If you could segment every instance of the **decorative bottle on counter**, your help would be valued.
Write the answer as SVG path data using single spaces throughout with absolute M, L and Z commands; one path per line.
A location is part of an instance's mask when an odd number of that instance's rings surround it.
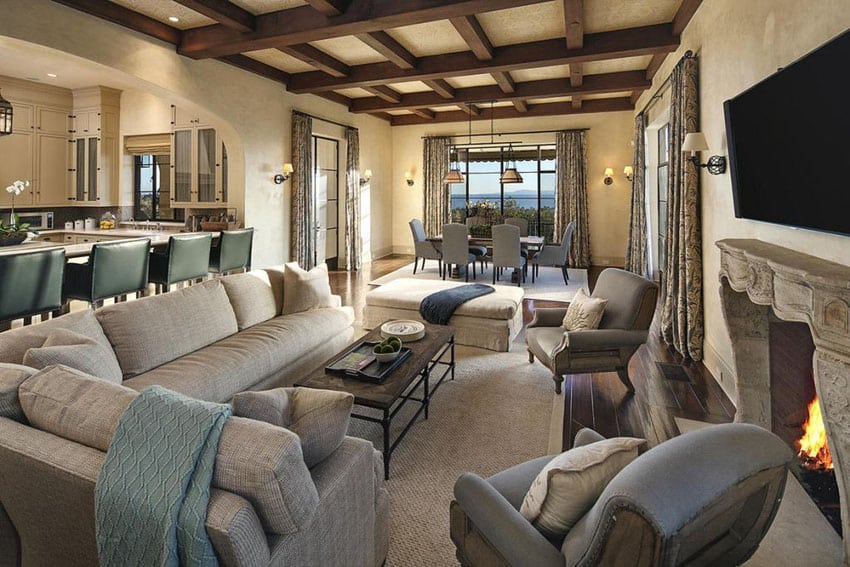
M 108 211 L 101 216 L 99 225 L 101 230 L 105 230 L 114 229 L 116 225 L 116 217 L 112 212 Z

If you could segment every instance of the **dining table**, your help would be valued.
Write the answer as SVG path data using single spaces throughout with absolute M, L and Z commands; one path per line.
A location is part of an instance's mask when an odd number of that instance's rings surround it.
M 545 243 L 545 236 L 528 235 L 526 236 L 520 236 L 520 244 L 522 248 L 536 251 L 542 249 Z M 469 244 L 475 246 L 486 246 L 488 250 L 492 249 L 493 241 L 492 237 L 484 237 L 469 235 L 468 238 Z M 450 273 L 451 278 L 460 278 L 464 273 L 457 267 L 453 267 Z M 433 237 L 429 237 L 428 240 L 435 243 L 442 243 L 443 237 L 441 233 Z M 516 283 L 521 276 L 515 269 L 511 278 L 511 283 Z

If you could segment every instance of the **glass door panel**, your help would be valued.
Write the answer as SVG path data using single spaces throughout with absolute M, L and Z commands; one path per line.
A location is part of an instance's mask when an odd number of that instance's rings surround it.
M 87 201 L 94 201 L 99 198 L 98 187 L 99 168 L 98 167 L 98 138 L 93 137 L 88 139 L 88 153 L 87 157 L 88 167 L 88 184 Z
M 335 269 L 338 261 L 338 198 L 339 194 L 338 147 L 338 141 L 331 139 L 314 136 L 313 141 L 314 187 L 315 191 L 314 212 L 315 258 L 316 264 L 327 263 L 330 269 Z
M 86 141 L 84 138 L 76 139 L 75 147 L 76 145 L 75 182 L 75 188 L 76 190 L 75 197 L 77 201 L 86 201 Z
M 198 202 L 206 203 L 215 202 L 216 196 L 215 180 L 216 172 L 216 131 L 210 127 L 197 130 L 198 143 L 197 183 L 198 191 Z
M 192 130 L 176 130 L 174 133 L 174 186 L 173 188 L 175 200 L 179 202 L 189 202 L 191 199 L 191 160 Z

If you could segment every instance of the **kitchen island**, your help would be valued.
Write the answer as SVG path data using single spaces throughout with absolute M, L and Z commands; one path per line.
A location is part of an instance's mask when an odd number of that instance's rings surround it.
M 149 238 L 153 248 L 161 248 L 167 245 L 169 237 L 176 233 L 172 231 L 157 231 L 119 228 L 106 230 L 95 229 L 85 230 L 45 230 L 21 244 L 17 245 L 0 247 L 0 255 L 18 254 L 51 248 L 64 247 L 66 258 L 77 258 L 89 256 L 93 245 L 99 242 L 127 240 L 141 238 Z M 214 239 L 218 234 L 214 233 Z

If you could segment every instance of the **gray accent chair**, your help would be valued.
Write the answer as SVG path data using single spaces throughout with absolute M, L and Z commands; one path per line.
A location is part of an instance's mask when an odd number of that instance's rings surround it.
M 457 548 L 457 557 L 463 566 L 559 567 L 609 565 L 636 567 L 694 565 L 730 566 L 740 564 L 753 555 L 772 523 L 784 492 L 792 451 L 773 433 L 751 424 L 726 424 L 710 426 L 669 440 L 644 453 L 613 478 L 594 505 L 569 532 L 562 542 L 547 539 L 517 511 L 534 479 L 553 456 L 533 459 L 485 479 L 468 472 L 460 477 L 454 487 L 455 500 L 450 505 L 450 535 Z M 585 428 L 576 435 L 575 447 L 603 439 L 598 433 Z
M 544 245 L 542 249 L 531 258 L 532 266 L 531 272 L 533 284 L 535 280 L 535 276 L 539 276 L 539 265 L 560 267 L 565 285 L 569 283 L 568 271 L 569 253 L 570 248 L 575 226 L 574 222 L 570 222 L 567 226 L 562 237 L 560 245 Z
M 414 218 L 409 223 L 414 243 L 414 252 L 415 256 L 413 273 L 416 274 L 419 260 L 422 259 L 422 268 L 424 271 L 425 265 L 425 259 L 437 260 L 439 273 L 443 275 L 442 257 L 442 253 L 436 244 L 428 240 L 421 220 Z
M 521 255 L 520 238 L 520 230 L 517 226 L 506 224 L 502 224 L 493 226 L 493 254 L 492 258 L 493 270 L 492 284 L 496 284 L 497 272 L 501 273 L 501 269 L 506 268 L 513 268 L 518 270 L 522 273 L 518 279 L 518 285 L 521 286 L 526 277 L 527 269 L 527 259 Z
M 538 308 L 526 332 L 526 340 L 530 364 L 536 358 L 552 371 L 556 393 L 561 394 L 564 374 L 605 372 L 616 371 L 620 379 L 629 392 L 635 392 L 628 373 L 628 363 L 638 348 L 646 342 L 655 311 L 658 293 L 658 285 L 652 281 L 622 269 L 608 268 L 601 273 L 591 296 L 608 300 L 599 328 L 594 330 L 567 331 L 561 326 L 567 308 Z
M 64 274 L 63 300 L 75 299 L 89 302 L 91 309 L 101 306 L 104 299 L 123 296 L 134 293 L 138 296 L 147 294 L 149 255 L 152 241 L 148 238 L 121 241 L 96 243 L 92 247 L 88 262 L 84 264 L 67 262 Z
M 0 256 L 0 275 L 2 275 L 2 287 L 0 287 L 0 331 L 10 328 L 13 319 L 24 318 L 25 325 L 31 323 L 33 315 L 41 314 L 43 320 L 46 314 L 59 310 L 62 305 L 62 291 L 65 260 L 65 252 L 62 247 L 51 250 Z
M 469 280 L 469 265 L 472 265 L 473 280 L 477 277 L 475 263 L 478 257 L 470 251 L 468 244 L 468 229 L 465 224 L 455 223 L 444 224 L 442 233 L 443 237 L 442 249 L 444 266 L 442 277 L 444 281 L 452 265 L 463 266 L 465 273 L 465 278 L 468 283 Z

